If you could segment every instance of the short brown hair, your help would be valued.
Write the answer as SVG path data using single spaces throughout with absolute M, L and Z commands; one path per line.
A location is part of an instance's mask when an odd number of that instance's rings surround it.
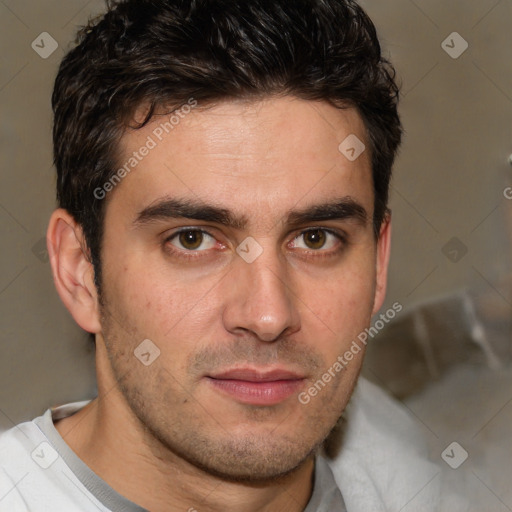
M 259 97 L 286 93 L 304 99 L 325 101 L 341 108 L 347 105 L 355 106 L 364 120 L 370 144 L 375 197 L 374 228 L 377 237 L 387 208 L 389 184 L 393 162 L 401 140 L 402 129 L 397 110 L 399 92 L 394 80 L 395 71 L 382 55 L 374 24 L 354 0 L 135 0 L 107 1 L 107 13 L 79 31 L 78 44 L 63 59 L 56 79 L 52 100 L 54 115 L 54 159 L 58 174 L 57 191 L 59 206 L 66 209 L 82 227 L 95 270 L 96 284 L 100 287 L 101 265 L 100 259 L 105 203 L 95 196 L 94 191 L 110 179 L 117 170 L 117 147 L 124 130 L 132 123 L 135 111 L 143 104 L 151 106 L 141 127 L 150 120 L 158 109 L 179 107 L 192 97 L 201 104 L 223 99 Z

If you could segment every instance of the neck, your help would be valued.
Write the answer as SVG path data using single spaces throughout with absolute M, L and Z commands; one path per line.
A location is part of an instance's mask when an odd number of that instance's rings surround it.
M 154 512 L 192 512 L 236 510 L 240 512 L 303 512 L 312 494 L 312 479 L 315 459 L 311 456 L 304 464 L 286 476 L 263 482 L 238 482 L 228 481 L 206 472 L 173 453 L 149 433 L 130 410 L 115 382 L 98 382 L 99 396 L 79 412 L 56 423 L 57 430 L 69 446 L 95 473 L 120 494 L 136 504 Z

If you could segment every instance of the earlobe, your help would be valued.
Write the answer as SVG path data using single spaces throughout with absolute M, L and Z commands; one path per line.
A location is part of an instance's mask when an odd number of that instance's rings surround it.
M 47 243 L 54 282 L 61 299 L 79 326 L 90 333 L 97 333 L 101 331 L 99 319 L 98 297 L 94 279 L 94 268 L 87 255 L 85 239 L 81 228 L 67 211 L 63 209 L 58 209 L 53 212 L 50 220 L 47 233 Z
M 381 226 L 379 237 L 377 244 L 376 265 L 376 286 L 373 311 L 372 312 L 372 316 L 381 308 L 385 298 L 387 285 L 387 277 L 390 254 L 391 242 L 391 213 L 389 212 L 385 217 Z

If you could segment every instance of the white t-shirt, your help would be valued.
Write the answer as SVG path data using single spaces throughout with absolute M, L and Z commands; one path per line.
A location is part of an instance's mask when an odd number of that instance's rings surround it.
M 316 460 L 314 492 L 305 512 L 436 512 L 440 511 L 440 469 L 426 459 L 426 448 L 413 421 L 401 406 L 372 384 L 361 377 L 346 411 L 347 422 L 340 451 L 332 460 L 319 455 Z M 119 494 L 83 463 L 67 445 L 53 425 L 53 420 L 68 416 L 87 404 L 87 400 L 47 410 L 45 414 L 29 422 L 22 423 L 0 435 L 0 512 L 144 512 L 144 510 Z

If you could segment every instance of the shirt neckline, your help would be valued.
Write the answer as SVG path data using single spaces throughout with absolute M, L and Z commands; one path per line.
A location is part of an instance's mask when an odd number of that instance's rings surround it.
M 78 457 L 76 453 L 69 447 L 55 427 L 54 422 L 61 419 L 71 416 L 87 405 L 91 400 L 73 402 L 49 409 L 41 416 L 33 421 L 48 439 L 67 465 L 86 489 L 99 501 L 106 507 L 117 512 L 148 512 L 147 510 L 124 497 L 111 487 Z M 347 512 L 340 490 L 335 481 L 332 471 L 324 457 L 319 454 L 315 460 L 314 481 L 313 492 L 304 512 Z

